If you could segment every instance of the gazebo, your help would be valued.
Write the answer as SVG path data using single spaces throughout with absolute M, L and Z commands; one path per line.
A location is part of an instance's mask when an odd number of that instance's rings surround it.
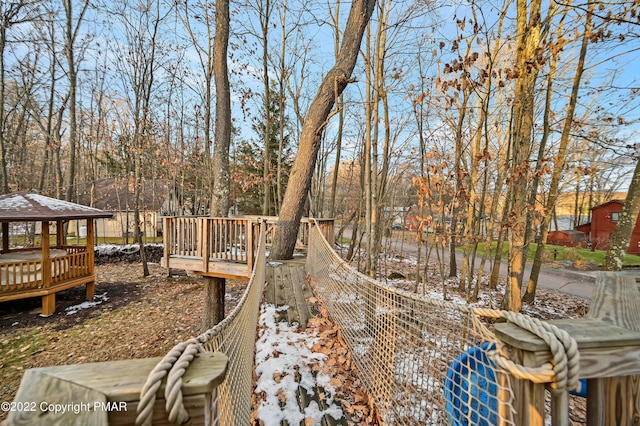
M 0 302 L 33 297 L 42 297 L 42 316 L 49 316 L 55 312 L 55 294 L 60 291 L 84 284 L 86 284 L 86 299 L 93 300 L 95 285 L 94 247 L 94 219 L 112 217 L 112 213 L 93 208 L 32 193 L 15 193 L 0 196 L 0 218 L 2 241 L 0 256 Z M 67 245 L 64 233 L 64 222 L 71 220 L 86 220 L 86 245 Z M 25 223 L 33 223 L 39 232 L 40 239 L 31 247 L 25 247 L 26 231 Z M 51 243 L 51 231 L 52 225 L 55 232 L 55 243 Z M 11 241 L 12 234 L 23 239 L 21 241 Z

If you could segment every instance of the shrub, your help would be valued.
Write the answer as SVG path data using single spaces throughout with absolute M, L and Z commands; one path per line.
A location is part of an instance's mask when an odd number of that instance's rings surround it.
M 576 248 L 572 247 L 569 247 L 564 249 L 563 254 L 563 258 L 566 260 L 570 260 L 575 262 L 580 260 L 580 262 L 584 260 Z

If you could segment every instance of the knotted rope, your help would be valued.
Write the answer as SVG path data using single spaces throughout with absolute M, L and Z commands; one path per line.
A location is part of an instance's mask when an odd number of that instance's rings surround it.
M 149 375 L 140 393 L 140 400 L 137 411 L 136 426 L 150 426 L 152 422 L 153 409 L 157 392 L 161 385 L 162 379 L 167 375 L 167 382 L 165 388 L 165 407 L 171 423 L 181 425 L 186 424 L 189 420 L 189 415 L 184 406 L 181 389 L 183 375 L 196 354 L 204 351 L 201 339 L 202 335 L 198 337 L 182 342 L 174 346 L 154 368 Z
M 552 355 L 552 361 L 536 368 L 522 366 L 512 361 L 495 351 L 491 353 L 492 359 L 497 365 L 506 370 L 519 379 L 525 379 L 538 383 L 551 383 L 551 388 L 559 392 L 578 389 L 580 385 L 579 370 L 579 353 L 576 341 L 566 331 L 538 319 L 514 312 L 480 308 L 473 308 L 472 311 L 479 315 L 490 318 L 503 318 L 534 334 L 539 337 L 548 345 Z

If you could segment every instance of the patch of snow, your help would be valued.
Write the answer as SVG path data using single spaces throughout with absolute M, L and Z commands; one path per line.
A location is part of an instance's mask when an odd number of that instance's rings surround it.
M 81 310 L 91 308 L 100 304 L 108 300 L 107 293 L 100 294 L 95 296 L 93 301 L 86 301 L 80 304 L 71 306 L 66 308 L 65 311 L 67 312 L 66 315 L 73 315 Z
M 266 265 L 273 267 L 279 266 L 282 265 L 282 262 L 279 262 L 271 261 L 266 263 L 268 264 Z
M 102 244 L 95 246 L 95 255 L 112 255 L 118 253 L 127 253 L 125 254 L 135 253 L 139 251 L 139 245 L 137 244 L 115 245 L 117 244 Z M 145 247 L 161 247 L 163 244 L 145 244 Z
M 272 305 L 262 305 L 259 323 L 260 329 L 256 346 L 256 373 L 257 377 L 255 393 L 265 395 L 257 410 L 257 417 L 266 426 L 279 426 L 284 420 L 290 424 L 309 424 L 320 425 L 323 415 L 327 414 L 337 420 L 343 417 L 342 409 L 333 402 L 335 391 L 327 374 L 318 373 L 315 377 L 310 366 L 316 363 L 320 368 L 328 357 L 324 354 L 311 352 L 311 348 L 320 340 L 317 335 L 299 331 L 297 327 L 284 322 L 276 322 L 277 312 L 287 310 L 288 306 L 276 307 Z M 324 411 L 314 402 L 301 411 L 296 394 L 300 386 L 311 396 L 318 385 L 323 386 L 327 407 Z

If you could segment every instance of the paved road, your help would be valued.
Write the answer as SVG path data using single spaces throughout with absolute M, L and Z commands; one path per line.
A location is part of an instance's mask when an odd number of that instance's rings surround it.
M 576 270 L 563 267 L 553 267 L 549 265 L 544 265 L 539 275 L 538 286 L 543 288 L 552 289 L 572 295 L 588 299 L 592 297 L 595 284 L 595 277 L 599 271 L 590 271 Z M 413 253 L 417 253 L 417 245 L 411 241 L 402 243 L 400 238 L 395 238 L 388 247 L 395 252 Z M 507 262 L 503 259 L 501 269 L 501 277 L 506 277 L 507 271 Z M 623 272 L 629 274 L 640 275 L 640 270 L 629 270 Z M 525 279 L 527 279 L 530 273 L 530 264 L 527 264 L 525 272 Z M 462 260 L 462 254 L 457 252 L 458 265 L 460 265 Z M 436 255 L 432 252 L 431 260 L 436 260 Z M 445 254 L 448 263 L 448 250 Z

